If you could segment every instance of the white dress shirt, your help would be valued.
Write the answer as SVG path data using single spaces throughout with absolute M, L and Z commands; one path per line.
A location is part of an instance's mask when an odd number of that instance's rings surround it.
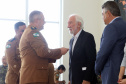
M 72 47 L 72 52 L 73 54 L 74 47 L 79 36 L 82 30 L 82 28 L 74 37 L 74 39 Z

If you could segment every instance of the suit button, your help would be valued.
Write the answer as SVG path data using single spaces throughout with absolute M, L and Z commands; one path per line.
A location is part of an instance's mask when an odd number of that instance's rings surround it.
M 42 68 L 43 68 L 43 67 L 42 66 Z

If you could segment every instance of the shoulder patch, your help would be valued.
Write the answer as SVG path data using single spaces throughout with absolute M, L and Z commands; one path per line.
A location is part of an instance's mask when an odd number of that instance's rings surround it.
M 34 27 L 31 27 L 32 30 L 36 30 L 38 28 Z
M 11 42 L 12 42 L 16 39 L 14 38 L 13 38 L 8 41 Z
M 59 76 L 59 74 L 56 74 L 56 76 Z
M 34 37 L 38 37 L 39 35 L 38 31 L 37 33 L 33 33 L 33 35 Z
M 9 48 L 11 48 L 11 44 L 7 44 L 6 46 L 7 50 Z

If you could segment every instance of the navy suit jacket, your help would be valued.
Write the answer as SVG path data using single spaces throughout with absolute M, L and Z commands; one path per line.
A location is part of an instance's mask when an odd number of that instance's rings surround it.
M 70 41 L 70 45 L 69 58 L 69 80 L 75 84 L 82 84 L 83 79 L 84 80 L 92 82 L 90 83 L 93 84 L 97 84 L 95 83 L 96 81 L 96 77 L 95 73 L 94 68 L 96 57 L 96 48 L 94 39 L 93 35 L 89 33 L 84 31 L 85 30 L 82 30 L 78 38 L 74 47 L 73 54 L 72 53 L 72 49 L 73 37 Z M 83 67 L 83 71 L 82 69 Z
M 116 18 L 114 21 L 106 26 L 102 35 L 100 49 L 96 57 L 96 59 L 95 70 L 96 74 L 101 74 L 102 82 L 102 84 L 117 84 L 118 78 L 120 67 L 120 65 L 124 55 L 124 48 L 126 40 L 126 22 L 123 21 L 122 18 Z

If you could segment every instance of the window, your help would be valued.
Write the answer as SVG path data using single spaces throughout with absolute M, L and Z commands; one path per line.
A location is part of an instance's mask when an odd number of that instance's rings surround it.
M 1 45 L 0 50 L 0 59 L 5 55 L 5 46 L 7 41 L 15 36 L 14 25 L 16 22 L 21 21 L 25 22 L 28 26 L 28 17 L 31 12 L 31 11 L 36 10 L 42 11 L 44 15 L 46 23 L 44 26 L 44 30 L 41 31 L 41 32 L 44 36 L 48 44 L 49 48 L 57 48 L 61 46 L 60 38 L 61 38 L 60 18 L 61 12 L 61 0 L 2 0 L 0 4 L 0 11 L 1 9 L 0 18 L 1 30 L 0 37 L 1 41 L 0 42 Z M 53 65 L 57 68 L 59 66 L 60 62 L 60 60 L 58 60 L 56 61 L 58 62 Z M 1 61 L 2 60 L 0 60 L 0 64 L 2 64 Z

